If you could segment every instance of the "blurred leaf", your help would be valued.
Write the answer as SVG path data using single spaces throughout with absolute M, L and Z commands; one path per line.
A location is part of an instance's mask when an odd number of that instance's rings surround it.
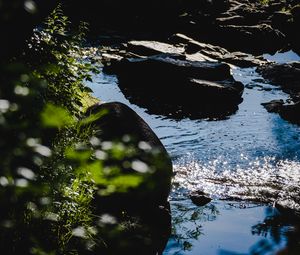
M 74 161 L 84 162 L 90 159 L 92 154 L 92 152 L 88 150 L 77 150 L 73 147 L 68 147 L 67 149 L 66 147 L 65 155 L 67 159 L 76 160 Z
M 60 128 L 74 124 L 75 122 L 74 118 L 70 115 L 68 111 L 61 107 L 48 103 L 45 107 L 41 114 L 41 118 L 42 122 L 45 127 L 54 128 Z

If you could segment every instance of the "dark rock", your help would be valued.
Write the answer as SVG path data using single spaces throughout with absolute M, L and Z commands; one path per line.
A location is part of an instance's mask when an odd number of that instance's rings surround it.
M 216 20 L 219 26 L 220 25 L 226 25 L 239 24 L 241 25 L 246 23 L 245 17 L 238 15 L 231 15 L 227 17 L 221 17 L 216 19 Z
M 285 7 L 286 3 L 283 1 L 269 1 L 271 2 L 267 5 L 266 9 L 269 13 L 273 13 L 277 11 L 281 10 Z
M 103 116 L 96 119 L 91 124 L 97 127 L 100 131 L 95 135 L 103 141 L 122 141 L 123 137 L 127 136 L 131 137 L 130 146 L 133 146 L 137 152 L 137 155 L 115 161 L 105 162 L 121 169 L 125 173 L 138 173 L 131 168 L 133 162 L 137 160 L 141 161 L 147 165 L 151 171 L 140 172 L 144 177 L 143 183 L 136 188 L 133 188 L 124 193 L 116 192 L 109 196 L 96 197 L 95 202 L 95 207 L 99 210 L 118 210 L 123 209 L 129 211 L 140 211 L 166 204 L 170 190 L 172 171 L 172 162 L 165 148 L 153 131 L 142 118 L 126 105 L 118 102 L 96 104 L 87 110 L 87 116 L 103 112 L 107 112 Z M 139 147 L 141 142 L 146 142 L 149 149 L 146 151 Z M 126 160 L 128 167 L 123 166 Z
M 197 192 L 192 192 L 189 196 L 193 203 L 198 206 L 204 206 L 212 201 L 213 200 L 204 193 L 205 192 L 199 191 L 195 191 Z
M 108 215 L 116 220 L 117 224 L 126 226 L 126 228 L 116 231 L 112 236 L 110 231 L 105 231 L 101 237 L 106 245 L 98 244 L 95 248 L 95 252 L 102 254 L 140 254 L 153 255 L 162 253 L 168 241 L 171 231 L 171 219 L 170 206 L 167 200 L 170 190 L 172 171 L 172 162 L 166 150 L 163 145 L 155 134 L 142 118 L 126 105 L 117 102 L 96 104 L 88 109 L 86 114 L 88 117 L 93 115 L 95 119 L 87 125 L 96 126 L 99 131 L 94 135 L 102 141 L 121 141 L 125 145 L 124 136 L 131 137 L 131 140 L 126 142 L 131 146 L 131 152 L 134 148 L 139 154 L 128 156 L 122 159 L 108 159 L 103 162 L 104 167 L 111 166 L 120 169 L 122 174 L 135 173 L 143 176 L 143 182 L 137 187 L 126 190 L 126 192 L 116 191 L 109 195 L 100 195 L 96 193 L 92 205 L 95 211 L 94 213 L 99 216 L 99 224 L 105 224 L 101 222 L 101 215 Z M 139 160 L 145 163 L 150 167 L 151 171 L 147 172 L 136 172 L 136 170 L 126 167 L 124 163 L 131 165 L 135 160 Z M 145 148 L 140 147 L 143 142 Z M 106 225 L 102 227 L 106 229 Z
M 293 97 L 297 95 L 300 91 L 300 62 L 290 62 L 292 63 L 280 64 L 271 64 L 258 67 L 257 70 L 261 75 L 271 83 L 275 85 L 281 86 L 282 89 Z
M 279 113 L 281 110 L 284 103 L 285 102 L 281 99 L 279 100 L 273 100 L 269 102 L 260 104 L 263 105 L 265 107 L 268 112 L 273 113 Z
M 295 31 L 298 31 L 300 26 L 300 4 L 296 5 L 291 9 L 291 11 L 293 18 L 292 17 L 291 31 L 290 35 L 293 49 L 299 54 L 300 54 L 300 38 L 297 32 Z
M 297 22 L 299 22 L 300 18 L 300 4 L 293 6 L 293 8 L 291 10 L 291 14 L 293 15 L 293 19 Z
M 219 38 L 222 38 L 222 41 L 219 41 L 219 44 L 224 46 L 229 49 L 238 49 L 247 52 L 253 52 L 257 54 L 267 52 L 274 53 L 279 49 L 283 48 L 286 44 L 286 40 L 285 35 L 278 30 L 274 29 L 269 25 L 265 24 L 258 25 L 249 26 L 233 25 L 228 25 L 218 27 L 216 32 Z
M 275 113 L 279 113 L 280 116 L 284 119 L 292 123 L 300 125 L 300 101 L 290 104 L 284 104 L 284 101 L 282 100 L 273 100 L 267 103 L 262 103 L 262 104 L 266 109 L 268 112 Z
M 289 22 L 292 18 L 292 16 L 289 12 L 279 11 L 277 12 L 275 12 L 272 17 L 272 26 L 275 28 L 279 29 L 279 30 L 284 32 L 287 33 L 289 32 L 288 25 L 289 27 Z
M 296 102 L 295 104 L 283 105 L 283 106 L 279 113 L 282 118 L 292 123 L 298 124 L 299 126 L 300 122 L 300 102 Z
M 270 112 L 274 112 L 279 113 L 281 117 L 293 123 L 300 124 L 300 90 L 300 62 L 292 62 L 285 64 L 271 64 L 266 66 L 262 66 L 257 69 L 260 74 L 266 79 L 270 82 L 281 87 L 281 89 L 287 93 L 289 93 L 292 99 L 296 103 L 292 104 L 283 104 L 283 100 L 276 100 L 269 103 L 264 104 L 265 108 Z
M 242 101 L 243 84 L 235 81 L 230 73 L 230 68 L 227 64 L 208 61 L 199 61 L 181 60 L 182 55 L 166 54 L 161 54 L 155 56 L 140 58 L 132 58 L 114 62 L 108 67 L 105 70 L 118 75 L 119 81 L 119 85 L 128 99 L 150 109 L 150 111 L 162 114 L 174 114 L 178 116 L 183 116 L 190 115 L 206 117 L 211 116 L 228 115 L 237 109 L 237 105 Z M 197 101 L 197 107 L 194 106 Z
M 149 210 L 144 214 L 136 214 L 134 215 L 123 212 L 122 216 L 111 215 L 114 219 L 118 220 L 118 228 L 113 224 L 114 229 L 112 229 L 114 232 L 111 231 L 111 225 L 107 226 L 101 226 L 105 231 L 101 232 L 101 241 L 93 250 L 93 254 L 105 254 L 109 255 L 124 254 L 140 254 L 151 255 L 162 254 L 167 244 L 170 237 L 172 228 L 171 223 L 171 212 L 169 203 L 164 206 L 160 206 L 157 208 Z M 102 223 L 101 220 L 102 217 L 100 215 L 100 224 Z M 104 214 L 104 218 L 106 216 L 108 214 Z

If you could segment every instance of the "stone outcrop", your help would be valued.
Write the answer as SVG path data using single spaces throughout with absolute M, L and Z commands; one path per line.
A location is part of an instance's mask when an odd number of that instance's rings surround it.
M 119 85 L 128 99 L 135 103 L 148 108 L 151 112 L 179 117 L 187 116 L 192 117 L 223 117 L 229 115 L 237 109 L 237 105 L 242 101 L 243 84 L 235 81 L 230 73 L 230 67 L 226 64 L 213 61 L 195 61 L 189 60 L 183 55 L 169 53 L 171 54 L 161 54 L 148 57 L 124 58 L 111 63 L 105 70 L 107 72 L 117 74 L 119 81 Z

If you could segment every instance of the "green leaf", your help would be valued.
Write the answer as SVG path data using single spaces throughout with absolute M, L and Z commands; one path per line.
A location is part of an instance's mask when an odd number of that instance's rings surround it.
M 70 147 L 66 149 L 65 154 L 68 159 L 74 160 L 78 161 L 83 162 L 87 161 L 91 156 L 92 155 L 91 151 L 87 150 L 81 151 L 74 149 L 76 148 Z
M 74 124 L 75 122 L 74 118 L 71 116 L 67 110 L 61 107 L 48 103 L 45 107 L 41 114 L 41 119 L 42 123 L 45 127 L 54 128 L 60 128 Z

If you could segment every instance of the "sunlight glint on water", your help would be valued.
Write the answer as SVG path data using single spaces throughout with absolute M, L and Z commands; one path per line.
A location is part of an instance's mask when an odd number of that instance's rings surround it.
M 162 141 L 173 159 L 176 174 L 174 182 L 178 188 L 183 188 L 187 193 L 192 190 L 200 189 L 205 191 L 215 198 L 233 197 L 243 199 L 248 199 L 270 203 L 275 202 L 293 208 L 299 208 L 299 201 L 296 194 L 299 194 L 300 150 L 300 128 L 285 121 L 279 115 L 268 113 L 260 104 L 275 99 L 288 99 L 287 95 L 274 86 L 264 83 L 262 78 L 253 68 L 243 69 L 236 68 L 232 70 L 235 79 L 241 81 L 246 87 L 243 96 L 244 100 L 239 106 L 239 110 L 227 119 L 216 121 L 183 119 L 175 120 L 162 116 L 148 114 L 146 109 L 137 106 L 130 103 L 119 90 L 116 77 L 102 74 L 95 78 L 95 83 L 88 84 L 94 91 L 96 96 L 105 101 L 120 101 L 130 106 L 148 123 Z

